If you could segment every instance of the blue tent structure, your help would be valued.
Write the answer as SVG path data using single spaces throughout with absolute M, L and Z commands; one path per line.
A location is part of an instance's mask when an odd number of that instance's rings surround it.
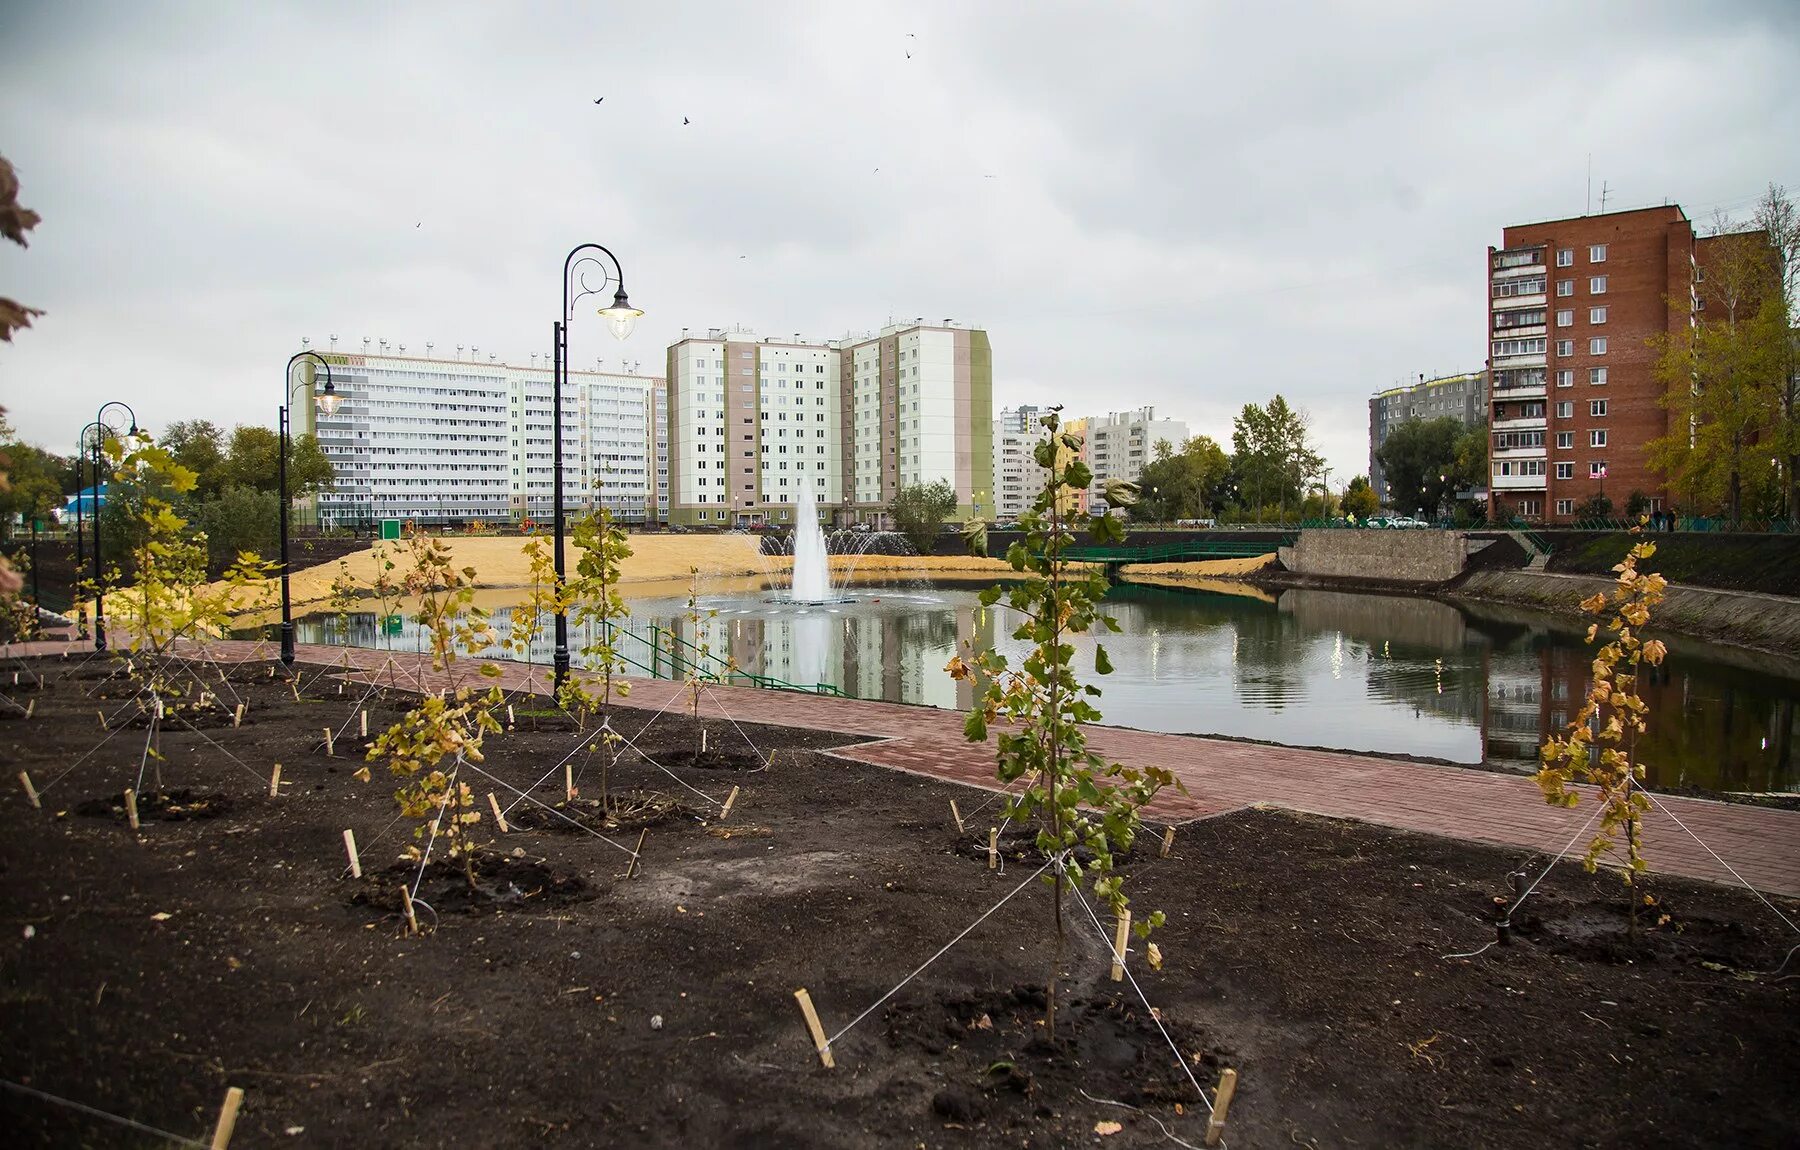
M 87 487 L 77 494 L 66 498 L 62 513 L 66 519 L 73 519 L 78 510 L 85 517 L 94 516 L 97 507 L 101 508 L 105 507 L 107 484 Z

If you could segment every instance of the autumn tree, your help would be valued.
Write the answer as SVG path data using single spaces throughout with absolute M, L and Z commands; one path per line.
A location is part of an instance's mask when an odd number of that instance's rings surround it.
M 1654 338 L 1656 376 L 1665 389 L 1661 402 L 1670 411 L 1669 434 L 1649 442 L 1649 461 L 1687 501 L 1699 507 L 1720 506 L 1734 523 L 1742 518 L 1745 490 L 1771 480 L 1769 442 L 1779 437 L 1786 383 L 1781 374 L 1788 361 L 1787 313 L 1767 233 L 1760 230 L 1728 232 L 1722 219 L 1717 221 L 1697 291 L 1702 307 L 1699 323 Z
M 1353 515 L 1360 519 L 1369 517 L 1379 510 L 1379 498 L 1372 487 L 1368 478 L 1364 476 L 1357 476 L 1352 478 L 1347 486 L 1342 499 L 1342 508 L 1347 515 Z
M 19 204 L 18 199 L 20 184 L 14 168 L 4 157 L 0 155 L 0 235 L 23 248 L 29 246 L 25 234 L 34 229 L 41 219 L 38 213 Z M 4 296 L 0 296 L 0 340 L 11 342 L 13 331 L 30 327 L 33 318 L 45 314 L 39 309 L 28 307 Z
M 1288 504 L 1298 505 L 1306 480 L 1319 474 L 1324 462 L 1311 440 L 1308 420 L 1305 414 L 1291 407 L 1279 393 L 1266 405 L 1247 404 L 1233 422 L 1233 457 L 1231 461 L 1240 485 L 1240 493 L 1254 512 L 1272 502 L 1278 505 L 1284 522 Z

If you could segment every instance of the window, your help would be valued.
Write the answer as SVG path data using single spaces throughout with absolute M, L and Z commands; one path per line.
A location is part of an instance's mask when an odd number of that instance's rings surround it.
M 1556 514 L 1560 516 L 1573 515 L 1574 501 L 1571 499 L 1560 499 L 1556 501 Z M 1560 687 L 1564 684 L 1556 684 Z
M 1571 430 L 1570 432 L 1560 432 L 1556 433 L 1556 447 L 1559 449 L 1573 449 L 1574 434 Z
M 1595 307 L 1589 309 L 1589 323 L 1597 325 L 1607 323 L 1607 313 L 1608 309 L 1605 307 Z
M 1591 263 L 1595 263 L 1606 262 L 1607 256 L 1607 245 L 1603 244 L 1591 245 L 1589 249 L 1589 259 Z
M 1569 419 L 1573 417 L 1573 402 L 1570 401 L 1556 403 L 1556 417 L 1559 419 Z
M 1559 480 L 1568 480 L 1573 478 L 1573 470 L 1574 464 L 1571 462 L 1560 462 L 1555 464 L 1555 478 Z
M 1596 355 L 1601 355 L 1607 353 L 1607 339 L 1604 337 L 1595 337 L 1589 339 L 1589 354 Z
M 1590 447 L 1603 447 L 1607 445 L 1607 433 L 1606 429 L 1594 429 L 1590 431 Z
M 1607 461 L 1603 460 L 1598 460 L 1589 462 L 1589 478 L 1594 479 L 1602 479 L 1606 478 L 1607 472 Z
M 1608 287 L 1608 276 L 1595 276 L 1590 278 L 1589 283 L 1589 288 L 1590 294 L 1595 295 L 1606 294 Z
M 1590 415 L 1594 417 L 1604 417 L 1608 415 L 1608 401 L 1603 399 L 1590 401 Z
M 1556 313 L 1556 326 L 1561 327 L 1573 326 L 1573 310 L 1558 310 Z
M 1607 374 L 1608 370 L 1606 367 L 1589 368 L 1589 381 L 1590 385 L 1603 385 L 1607 384 L 1608 380 Z
M 1574 340 L 1560 340 L 1556 342 L 1556 355 L 1560 357 L 1573 356 Z
M 1573 387 L 1574 375 L 1573 370 L 1559 370 L 1556 374 L 1557 387 Z
M 1556 267 L 1568 267 L 1573 266 L 1574 258 L 1574 254 L 1573 249 L 1558 249 L 1556 256 Z
M 1568 297 L 1573 295 L 1574 291 L 1574 281 L 1570 279 L 1565 279 L 1557 281 L 1556 295 L 1559 297 Z

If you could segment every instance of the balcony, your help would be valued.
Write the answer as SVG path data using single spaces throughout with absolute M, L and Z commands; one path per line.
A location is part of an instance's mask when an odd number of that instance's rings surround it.
M 1526 430 L 1543 430 L 1547 427 L 1545 415 L 1526 417 L 1517 417 L 1501 420 L 1491 420 L 1489 425 L 1492 431 Z
M 1515 475 L 1505 476 L 1496 474 L 1490 476 L 1490 490 L 1546 490 L 1546 475 Z
M 1492 392 L 1491 399 L 1495 401 L 1507 401 L 1537 399 L 1544 399 L 1547 395 L 1547 386 L 1544 381 L 1503 388 L 1497 388 Z

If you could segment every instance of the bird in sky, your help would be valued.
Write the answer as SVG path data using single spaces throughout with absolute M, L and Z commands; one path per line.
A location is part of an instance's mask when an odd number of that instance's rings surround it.
M 690 124 L 690 119 L 684 116 L 683 121 L 683 126 Z
M 419 229 L 422 225 L 422 221 L 415 224 L 415 229 Z
M 602 103 L 605 97 L 601 97 L 594 100 L 593 103 L 596 105 Z
M 911 54 L 909 49 L 906 53 L 906 58 L 911 60 Z

